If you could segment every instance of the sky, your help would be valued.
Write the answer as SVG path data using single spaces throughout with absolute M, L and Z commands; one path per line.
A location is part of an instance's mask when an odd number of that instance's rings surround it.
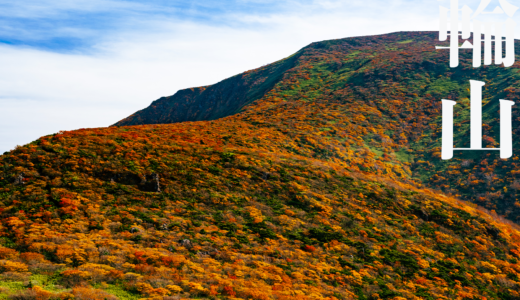
M 439 5 L 449 7 L 449 0 L 383 0 L 306 0 L 302 1 L 280 0 L 147 0 L 0 0 L 0 154 L 49 134 L 82 128 L 106 127 L 145 107 L 160 97 L 172 95 L 180 89 L 213 84 L 239 73 L 262 66 L 289 56 L 312 42 L 356 36 L 383 34 L 398 31 L 438 31 Z M 459 0 L 460 5 L 467 4 L 475 11 L 480 1 Z M 520 25 L 520 12 L 513 18 Z M 509 2 L 520 7 L 520 0 Z

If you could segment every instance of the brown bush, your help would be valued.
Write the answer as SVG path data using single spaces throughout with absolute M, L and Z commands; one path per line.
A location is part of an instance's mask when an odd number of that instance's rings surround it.
M 31 264 L 32 264 L 45 261 L 45 259 L 44 255 L 38 253 L 32 252 L 26 252 L 21 254 L 20 255 L 20 259 L 26 263 Z
M 87 280 L 91 278 L 89 273 L 85 271 L 75 270 L 68 270 L 63 272 L 63 277 L 62 281 L 65 286 L 68 287 L 74 287 L 86 284 Z
M 116 270 L 110 270 L 106 276 L 106 280 L 109 282 L 112 282 L 120 279 L 123 278 L 124 274 L 122 271 Z
M 37 292 L 31 289 L 26 289 L 28 290 L 22 290 L 8 296 L 8 299 L 13 300 L 39 300 Z
M 74 295 L 74 299 L 77 300 L 117 300 L 119 299 L 115 296 L 110 294 L 104 291 L 99 289 L 95 289 L 84 287 L 77 287 L 73 289 L 72 294 Z
M 25 281 L 29 278 L 30 274 L 31 273 L 23 272 L 4 272 L 4 273 L 0 275 L 0 280 L 3 281 Z
M 28 265 L 29 269 L 29 271 L 34 272 L 38 272 L 44 274 L 50 275 L 63 268 L 65 266 L 62 264 L 42 263 L 34 263 Z

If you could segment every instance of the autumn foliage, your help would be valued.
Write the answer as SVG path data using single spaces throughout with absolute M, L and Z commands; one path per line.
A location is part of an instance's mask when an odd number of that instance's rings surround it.
M 404 34 L 364 38 L 373 45 L 355 43 L 351 40 L 310 46 L 290 71 L 257 101 L 246 106 L 241 113 L 217 120 L 170 124 L 84 129 L 50 135 L 0 156 L 0 281 L 24 284 L 20 292 L 0 291 L 11 298 L 52 299 L 290 299 L 520 299 L 520 228 L 497 214 L 443 192 L 424 188 L 412 172 L 420 164 L 425 166 L 433 160 L 424 151 L 425 162 L 409 161 L 415 146 L 426 138 L 420 133 L 433 128 L 427 121 L 439 110 L 435 104 L 406 100 L 427 90 L 419 85 L 416 92 L 404 89 L 409 85 L 390 85 L 386 78 L 421 78 L 425 82 L 439 77 L 395 72 L 405 57 L 422 65 L 407 39 L 431 39 L 427 34 Z M 385 97 L 362 98 L 363 94 L 384 90 Z M 433 57 L 446 55 L 432 53 L 427 43 L 416 46 Z M 389 73 L 381 74 L 376 67 L 385 64 Z M 490 163 L 480 163 L 479 168 L 487 169 Z

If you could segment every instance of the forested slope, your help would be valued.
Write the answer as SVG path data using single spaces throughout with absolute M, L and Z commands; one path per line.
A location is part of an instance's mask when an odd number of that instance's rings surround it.
M 496 215 L 439 193 L 392 180 L 387 176 L 361 172 L 338 159 L 321 159 L 293 153 L 308 151 L 288 134 L 275 127 L 257 127 L 234 116 L 217 121 L 80 130 L 45 137 L 0 157 L 0 209 L 1 213 L 0 284 L 6 294 L 21 288 L 26 298 L 33 294 L 43 299 L 53 297 L 87 299 L 105 299 L 115 295 L 122 299 L 175 297 L 190 299 L 483 299 L 518 299 L 520 232 L 515 225 L 505 223 Z
M 513 129 L 514 157 L 508 160 L 501 160 L 497 151 L 456 151 L 453 160 L 445 161 L 440 160 L 441 132 L 441 99 L 455 99 L 455 147 L 469 147 L 469 79 L 484 81 L 483 96 L 483 135 L 484 147 L 499 147 L 499 99 L 518 100 L 520 91 L 519 60 L 510 68 L 493 65 L 473 69 L 471 51 L 461 51 L 460 67 L 449 68 L 448 51 L 434 49 L 438 44 L 438 32 L 400 32 L 385 35 L 347 38 L 313 43 L 294 54 L 295 66 L 274 77 L 259 70 L 275 68 L 279 63 L 236 76 L 252 76 L 257 81 L 276 81 L 275 85 L 255 102 L 242 107 L 242 117 L 260 124 L 274 125 L 291 133 L 300 144 L 310 144 L 316 157 L 336 157 L 361 166 L 363 170 L 379 174 L 387 172 L 381 162 L 392 162 L 392 168 L 405 180 L 412 180 L 472 201 L 516 221 L 520 214 L 520 203 L 516 196 L 520 186 L 518 175 L 518 160 L 520 117 L 518 108 L 513 105 Z M 228 104 L 222 102 L 204 103 L 194 100 L 192 107 L 199 109 L 198 115 L 207 115 L 217 109 L 230 112 L 235 109 L 224 109 Z M 187 119 L 153 118 L 147 122 L 122 122 L 117 125 L 173 123 Z M 149 108 L 138 114 L 151 115 L 155 109 Z M 350 158 L 345 159 L 343 154 L 352 152 Z M 228 99 L 242 98 L 236 93 Z M 169 109 L 158 109 L 166 115 Z M 517 40 L 516 53 L 520 51 Z M 255 110 L 254 115 L 246 112 Z

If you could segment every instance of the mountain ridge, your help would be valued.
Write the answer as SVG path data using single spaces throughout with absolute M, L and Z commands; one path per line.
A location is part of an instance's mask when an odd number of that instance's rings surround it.
M 241 100 L 230 109 L 226 110 L 227 114 L 223 113 L 212 115 L 205 114 L 187 117 L 188 116 L 168 115 L 171 119 L 166 119 L 164 115 L 157 116 L 156 110 L 163 109 L 172 109 L 171 105 L 164 104 L 168 102 L 179 105 L 177 97 L 184 97 L 191 92 L 200 91 L 204 91 L 209 87 L 219 88 L 223 85 L 222 90 L 233 84 L 226 85 L 223 83 L 233 82 L 238 77 L 247 75 L 252 73 L 258 77 L 263 76 L 262 72 L 267 68 L 272 68 L 285 61 L 290 65 L 292 60 L 297 59 L 308 49 L 315 49 L 326 48 L 340 42 L 346 42 L 350 45 L 357 46 L 360 44 L 355 40 L 360 37 L 345 38 L 330 40 L 325 40 L 311 43 L 288 57 L 262 67 L 254 69 L 232 76 L 217 83 L 210 85 L 181 89 L 172 96 L 162 97 L 152 102 L 150 106 L 135 113 L 126 118 L 119 121 L 111 126 L 123 126 L 153 124 L 163 124 L 188 121 L 212 120 L 230 115 L 238 112 L 245 106 L 254 101 L 260 99 L 255 97 L 245 100 Z M 400 31 L 387 34 L 383 34 L 368 36 L 375 38 L 382 36 L 389 36 L 409 33 L 406 31 Z M 182 110 L 187 113 L 201 105 L 206 103 L 202 102 L 192 107 L 187 106 Z M 217 103 L 210 103 L 210 110 L 214 110 Z M 282 66 L 282 73 L 289 69 Z M 237 100 L 242 95 L 233 95 Z M 264 95 L 261 93 L 270 89 L 264 89 L 261 88 L 262 92 L 258 93 Z M 208 93 L 214 93 L 214 91 L 208 91 Z M 420 32 L 423 33 L 434 33 L 432 32 Z M 148 116 L 146 110 L 150 111 Z M 193 98 L 193 102 L 198 101 Z M 277 79 L 271 79 L 273 82 Z M 160 122 L 158 123 L 150 123 L 152 122 Z M 230 103 L 223 103 L 228 105 Z
M 154 102 L 147 108 L 137 112 L 126 118 L 114 124 L 113 126 L 121 126 L 143 124 L 160 124 L 171 123 L 171 117 L 177 122 L 190 121 L 211 120 L 216 119 L 234 114 L 238 112 L 245 106 L 256 100 L 261 98 L 267 91 L 271 89 L 278 77 L 278 73 L 282 73 L 292 67 L 294 60 L 298 58 L 298 52 L 287 58 L 266 66 L 239 74 L 223 80 L 216 84 L 202 87 L 191 88 L 180 90 L 172 96 L 166 97 L 162 97 Z M 254 72 L 256 76 L 261 76 L 274 74 L 270 79 L 261 81 L 254 81 L 247 75 Z M 200 111 L 203 105 L 211 107 L 211 109 L 204 111 Z

